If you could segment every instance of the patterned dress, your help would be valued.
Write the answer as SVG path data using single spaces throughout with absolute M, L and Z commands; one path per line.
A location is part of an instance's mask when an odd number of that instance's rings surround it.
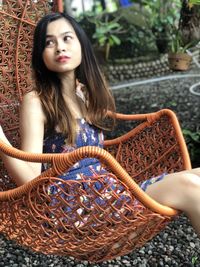
M 66 223 L 73 224 L 77 227 L 83 227 L 91 218 L 88 212 L 88 209 L 94 215 L 99 206 L 104 210 L 108 209 L 109 206 L 112 207 L 108 212 L 113 221 L 121 220 L 119 214 L 123 214 L 127 216 L 134 212 L 134 208 L 142 208 L 138 201 L 133 199 L 130 192 L 123 183 L 119 184 L 116 177 L 107 172 L 101 165 L 98 159 L 92 158 L 85 158 L 75 164 L 58 178 L 65 180 L 71 180 L 73 185 L 71 185 L 64 189 L 62 182 L 58 182 L 58 186 L 51 185 L 48 189 L 48 193 L 51 197 L 51 207 L 55 205 L 55 212 L 48 215 L 54 222 L 56 225 L 61 220 Z M 86 122 L 84 119 L 79 119 L 78 122 L 79 126 L 79 130 L 77 134 L 75 145 L 73 146 L 67 144 L 66 137 L 61 133 L 54 132 L 49 136 L 44 139 L 43 153 L 67 153 L 84 146 L 96 146 L 102 148 L 104 139 L 102 131 Z M 58 198 L 63 200 L 63 214 L 69 214 L 60 218 L 56 218 L 56 212 L 58 201 L 57 195 L 61 196 Z M 145 191 L 148 185 L 160 180 L 165 176 L 161 174 L 161 176 L 147 180 L 140 186 Z M 42 169 L 45 170 L 51 166 L 44 164 Z M 81 189 L 81 194 L 75 192 Z M 79 202 L 80 207 L 77 208 L 77 202 Z M 97 225 L 96 220 L 92 225 Z M 91 183 L 93 183 L 92 190 L 91 187 Z M 59 195 L 60 191 L 62 191 L 61 195 Z M 79 181 L 79 183 L 75 182 L 72 181 Z
M 51 197 L 51 201 L 49 204 L 51 207 L 51 211 L 55 208 L 55 212 L 50 212 L 49 216 L 54 223 L 58 225 L 60 220 L 65 223 L 69 224 L 73 224 L 77 227 L 84 226 L 92 216 L 89 214 L 95 214 L 100 206 L 103 210 L 108 208 L 111 204 L 113 208 L 109 212 L 110 215 L 115 221 L 120 219 L 119 215 L 115 210 L 115 209 L 127 214 L 128 207 L 133 201 L 129 193 L 122 184 L 121 186 L 115 177 L 107 172 L 102 166 L 98 159 L 92 158 L 85 158 L 75 164 L 63 174 L 58 177 L 63 179 L 63 180 L 71 180 L 70 186 L 64 188 L 64 184 L 60 181 L 48 187 L 48 193 Z M 66 137 L 61 133 L 54 132 L 49 136 L 44 139 L 43 153 L 64 153 L 71 152 L 76 149 L 85 146 L 96 146 L 102 148 L 104 139 L 102 131 L 86 122 L 85 119 L 79 119 L 78 122 L 79 126 L 79 130 L 77 134 L 76 141 L 74 146 L 69 146 L 67 143 Z M 62 209 L 64 216 L 61 218 L 57 218 L 57 205 L 59 201 L 64 202 Z M 43 170 L 49 168 L 48 164 L 43 164 Z M 97 225 L 96 220 L 92 225 Z M 77 202 L 79 206 L 77 207 Z
M 44 139 L 43 149 L 43 153 L 64 153 L 71 152 L 78 148 L 85 146 L 95 146 L 103 148 L 103 144 L 104 140 L 103 134 L 100 130 L 86 122 L 85 119 L 78 119 L 79 129 L 76 139 L 75 144 L 72 146 L 67 144 L 67 140 L 65 136 L 61 133 L 54 132 L 53 134 L 49 136 Z M 76 180 L 81 180 L 81 174 L 85 175 L 90 176 L 95 172 L 100 172 L 101 168 L 100 162 L 94 158 L 87 158 L 78 162 L 72 167 L 64 174 L 60 177 L 67 181 L 71 179 Z M 44 171 L 49 166 L 44 165 Z
M 85 146 L 95 146 L 103 148 L 104 137 L 102 131 L 86 122 L 84 118 L 78 119 L 79 127 L 79 131 L 77 135 L 75 144 L 74 146 L 68 145 L 65 136 L 61 133 L 54 132 L 49 136 L 44 139 L 43 149 L 43 153 L 64 153 L 71 152 L 76 149 Z M 100 163 L 98 159 L 92 158 L 87 158 L 78 162 L 65 173 L 59 177 L 65 180 L 80 180 L 82 175 L 91 176 L 96 173 L 106 173 L 106 171 L 102 168 Z M 149 185 L 161 180 L 166 175 L 164 174 L 157 177 L 154 177 L 143 182 L 140 186 L 145 191 L 148 186 Z M 45 164 L 43 166 L 43 170 L 46 170 L 49 166 Z

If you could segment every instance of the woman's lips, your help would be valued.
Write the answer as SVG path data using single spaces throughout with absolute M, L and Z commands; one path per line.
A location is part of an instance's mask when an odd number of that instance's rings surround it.
M 56 60 L 57 62 L 61 62 L 62 63 L 67 61 L 71 58 L 67 56 L 59 56 Z

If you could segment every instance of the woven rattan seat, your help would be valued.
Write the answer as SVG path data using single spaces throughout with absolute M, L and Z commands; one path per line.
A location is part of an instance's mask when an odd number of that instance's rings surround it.
M 138 185 L 141 181 L 160 174 L 183 170 L 191 167 L 188 152 L 175 114 L 169 110 L 161 110 L 155 113 L 135 115 L 116 114 L 118 120 L 129 121 L 136 121 L 137 125 L 132 130 L 120 137 L 105 141 L 105 149 L 94 147 L 83 147 L 70 153 L 60 154 L 31 154 L 18 150 L 18 110 L 23 93 L 31 88 L 32 84 L 30 63 L 32 36 L 35 24 L 42 15 L 50 11 L 50 7 L 46 1 L 41 0 L 37 1 L 23 0 L 18 1 L 4 0 L 0 10 L 0 107 L 0 121 L 10 141 L 17 148 L 12 148 L 0 141 L 0 149 L 9 155 L 26 161 L 49 162 L 53 166 L 31 181 L 17 188 L 7 173 L 1 162 L 0 169 L 0 232 L 10 239 L 14 240 L 21 245 L 46 254 L 69 255 L 81 260 L 88 260 L 92 262 L 99 262 L 126 254 L 143 245 L 165 227 L 167 223 L 177 215 L 177 211 L 159 204 L 142 191 Z M 57 177 L 79 160 L 87 157 L 93 157 L 98 158 L 109 172 L 107 176 L 100 176 L 88 177 L 84 176 L 78 181 L 73 180 L 63 181 Z M 49 191 L 51 185 L 54 185 L 54 194 L 50 196 Z M 115 177 L 115 183 L 104 182 L 111 181 Z M 62 8 L 59 2 L 57 8 Z

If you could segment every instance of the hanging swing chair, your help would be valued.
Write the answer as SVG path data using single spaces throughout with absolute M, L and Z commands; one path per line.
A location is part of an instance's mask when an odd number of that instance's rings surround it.
M 32 87 L 31 72 L 30 66 L 32 38 L 35 25 L 39 18 L 51 11 L 51 6 L 44 0 L 33 1 L 29 0 L 3 0 L 0 10 L 0 122 L 8 138 L 15 148 L 0 142 L 0 150 L 13 157 L 26 161 L 48 163 L 51 167 L 39 176 L 24 185 L 16 187 L 6 171 L 2 161 L 0 167 L 0 233 L 13 240 L 20 245 L 45 254 L 52 254 L 70 256 L 80 260 L 87 260 L 91 262 L 100 262 L 124 255 L 143 245 L 158 233 L 177 215 L 178 211 L 160 204 L 149 197 L 138 185 L 142 181 L 154 176 L 164 173 L 169 173 L 191 168 L 189 157 L 177 118 L 173 112 L 167 109 L 148 114 L 132 115 L 116 114 L 117 120 L 137 122 L 137 126 L 127 133 L 117 138 L 104 141 L 104 149 L 96 147 L 83 147 L 69 153 L 55 154 L 31 154 L 19 150 L 18 118 L 20 102 L 23 94 Z M 109 173 L 105 175 L 83 176 L 78 180 L 63 180 L 58 177 L 74 164 L 87 157 L 97 158 Z M 54 2 L 53 9 L 63 11 L 61 2 Z M 53 194 L 49 194 L 50 187 L 55 189 Z

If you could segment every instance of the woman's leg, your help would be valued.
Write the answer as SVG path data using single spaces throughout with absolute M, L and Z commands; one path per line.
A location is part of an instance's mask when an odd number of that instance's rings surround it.
M 148 186 L 146 192 L 149 195 L 161 204 L 183 211 L 189 218 L 198 235 L 200 236 L 200 168 L 198 168 L 188 171 L 184 171 L 177 173 L 169 174 L 164 177 L 164 179 Z

